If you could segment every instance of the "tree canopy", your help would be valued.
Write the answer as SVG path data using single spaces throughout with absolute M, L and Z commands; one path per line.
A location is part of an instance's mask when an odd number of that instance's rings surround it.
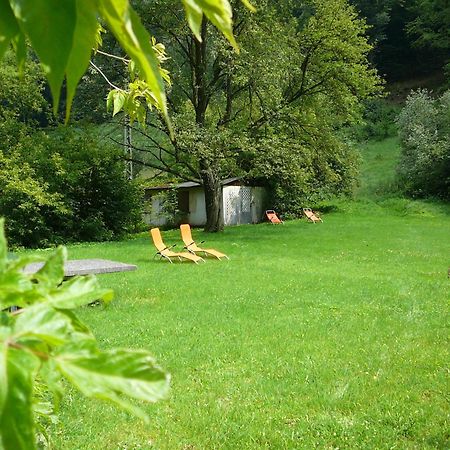
M 215 231 L 222 229 L 221 214 L 220 179 L 231 174 L 263 179 L 268 177 L 267 165 L 279 166 L 280 173 L 270 172 L 272 178 L 304 180 L 303 200 L 321 189 L 329 189 L 331 180 L 335 181 L 335 192 L 348 191 L 347 180 L 353 178 L 346 165 L 353 158 L 344 144 L 333 136 L 333 129 L 358 119 L 360 111 L 359 101 L 375 93 L 380 89 L 380 80 L 367 61 L 367 54 L 371 47 L 365 36 L 366 24 L 358 18 L 355 10 L 343 0 L 315 0 L 303 3 L 302 8 L 291 2 L 260 1 L 254 15 L 236 4 L 234 30 L 241 49 L 239 54 L 231 51 L 218 33 L 206 21 L 201 24 L 201 42 L 180 19 L 181 9 L 176 1 L 166 0 L 157 4 L 143 3 L 137 6 L 144 23 L 165 46 L 170 58 L 167 63 L 173 84 L 168 96 L 176 136 L 171 138 L 164 124 L 150 120 L 148 131 L 138 131 L 147 137 L 147 146 L 135 146 L 139 151 L 151 153 L 145 162 L 158 170 L 181 178 L 200 181 L 205 189 L 208 221 L 205 229 Z

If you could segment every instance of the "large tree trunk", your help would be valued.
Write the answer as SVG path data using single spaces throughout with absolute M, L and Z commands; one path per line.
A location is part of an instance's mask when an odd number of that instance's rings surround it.
M 224 226 L 222 200 L 222 188 L 220 179 L 207 163 L 202 163 L 201 176 L 202 178 L 205 196 L 205 201 L 207 220 L 204 230 L 208 232 L 216 232 L 223 231 Z
M 205 76 L 207 60 L 206 56 L 207 36 L 207 20 L 203 18 L 201 29 L 201 42 L 194 38 L 193 42 L 192 67 L 192 100 L 196 115 L 195 119 L 198 126 L 205 127 L 206 112 L 211 94 L 208 88 L 208 84 Z M 221 180 L 211 161 L 204 159 L 199 162 L 200 174 L 203 183 L 207 220 L 204 231 L 211 232 L 223 231 L 224 225 L 223 221 Z

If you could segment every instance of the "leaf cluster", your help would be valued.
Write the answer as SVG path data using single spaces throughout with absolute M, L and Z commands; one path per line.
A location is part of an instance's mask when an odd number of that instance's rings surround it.
M 147 415 L 128 398 L 151 402 L 157 401 L 167 393 L 169 376 L 157 366 L 154 360 L 148 352 L 117 349 L 101 351 L 94 337 L 72 310 L 99 300 L 109 302 L 112 298 L 112 291 L 100 287 L 95 277 L 91 276 L 64 279 L 64 263 L 67 251 L 61 246 L 47 258 L 26 256 L 13 259 L 8 257 L 4 229 L 4 220 L 0 219 L 0 426 L 0 438 L 3 449 L 31 450 L 36 448 L 36 435 L 45 432 L 39 421 L 40 416 L 54 413 L 54 409 L 63 393 L 61 380 L 65 379 L 78 389 L 85 396 L 109 401 L 147 421 Z M 23 267 L 32 262 L 42 262 L 42 267 L 34 274 L 26 274 Z

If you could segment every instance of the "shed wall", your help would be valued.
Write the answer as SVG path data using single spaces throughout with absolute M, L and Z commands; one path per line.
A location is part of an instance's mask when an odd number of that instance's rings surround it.
M 206 216 L 206 212 L 205 197 L 203 188 L 199 188 L 189 189 L 189 211 L 188 220 L 190 225 L 197 226 L 201 226 L 205 225 L 207 220 Z

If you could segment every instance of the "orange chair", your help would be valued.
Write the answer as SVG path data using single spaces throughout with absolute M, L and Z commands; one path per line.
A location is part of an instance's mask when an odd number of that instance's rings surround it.
M 203 253 L 206 256 L 213 256 L 220 260 L 223 258 L 229 259 L 228 256 L 216 250 L 212 249 L 205 249 L 198 247 L 192 237 L 190 225 L 186 224 L 180 225 L 181 236 L 186 248 L 190 253 L 195 254 L 199 252 Z M 205 241 L 201 241 L 202 244 Z
M 314 223 L 319 222 L 323 222 L 321 218 L 309 208 L 303 208 L 303 212 L 308 220 Z
M 284 222 L 280 219 L 278 217 L 274 210 L 266 210 L 265 212 L 266 216 L 268 219 L 272 224 L 277 224 L 282 223 Z
M 203 258 L 191 253 L 187 252 L 174 252 L 169 249 L 174 246 L 168 247 L 163 242 L 159 228 L 152 228 L 150 232 L 153 242 L 155 246 L 158 251 L 155 255 L 160 255 L 160 258 L 166 258 L 170 263 L 174 262 L 170 258 L 178 258 L 181 262 L 182 258 L 192 261 L 197 264 L 201 261 L 204 262 Z

